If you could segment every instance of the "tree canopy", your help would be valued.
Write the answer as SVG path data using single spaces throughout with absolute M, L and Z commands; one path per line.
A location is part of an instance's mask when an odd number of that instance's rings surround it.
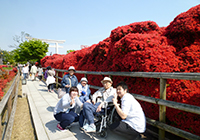
M 29 61 L 30 62 L 34 62 L 38 61 L 39 63 L 40 59 L 41 59 L 45 56 L 48 51 L 48 49 L 49 45 L 46 43 L 39 40 L 28 40 L 30 41 L 26 41 L 22 43 L 21 43 L 17 49 L 15 49 L 15 54 L 14 59 L 15 57 L 16 62 L 23 62 L 21 63 Z
M 3 53 L 3 60 L 4 64 L 7 64 L 8 62 L 13 65 L 15 65 L 14 55 L 14 51 L 10 51 L 12 52 L 4 50 Z

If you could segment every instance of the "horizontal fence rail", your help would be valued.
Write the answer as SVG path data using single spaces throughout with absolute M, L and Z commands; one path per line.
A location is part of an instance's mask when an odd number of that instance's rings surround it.
M 171 133 L 189 140 L 191 139 L 194 140 L 200 140 L 200 136 L 198 136 L 194 134 L 188 132 L 171 126 L 166 124 L 165 122 L 166 112 L 166 107 L 168 107 L 181 110 L 188 112 L 193 113 L 200 115 L 200 107 L 192 105 L 170 101 L 166 100 L 166 79 L 190 80 L 195 80 L 200 81 L 200 73 L 179 73 L 175 72 L 171 73 L 155 72 L 108 72 L 80 71 L 76 71 L 76 73 L 80 74 L 84 74 L 86 78 L 88 74 L 89 75 L 98 75 L 119 76 L 135 77 L 146 78 L 155 78 L 160 79 L 160 98 L 156 98 L 135 94 L 131 93 L 136 99 L 147 102 L 160 105 L 159 106 L 159 121 L 153 120 L 154 119 L 147 118 L 147 123 L 156 127 L 159 128 L 159 140 L 163 140 L 165 138 L 165 134 L 164 132 L 166 131 Z M 63 78 L 58 76 L 58 72 L 62 72 L 62 75 L 64 75 L 64 72 L 68 72 L 68 70 L 65 70 L 55 69 L 56 72 L 57 84 L 61 83 L 58 83 L 58 79 L 62 79 Z M 89 87 L 95 89 L 99 89 L 100 87 L 92 85 L 88 85 L 91 86 Z

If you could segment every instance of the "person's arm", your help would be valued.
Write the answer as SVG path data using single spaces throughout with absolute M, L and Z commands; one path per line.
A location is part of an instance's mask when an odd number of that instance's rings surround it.
M 102 107 L 104 103 L 105 102 L 101 102 L 101 103 L 97 108 L 96 112 L 100 112 Z
M 77 96 L 75 99 L 76 100 L 76 104 L 80 107 L 84 106 L 83 105 L 83 104 Z
M 99 92 L 100 88 L 99 90 L 95 92 L 92 96 L 92 103 L 95 104 L 96 103 L 96 99 L 98 95 L 98 94 L 100 91 Z
M 113 103 L 118 114 L 123 120 L 127 118 L 127 114 L 125 114 L 119 106 L 117 102 L 117 98 L 115 98 L 117 97 L 113 98 Z
M 72 102 L 69 102 L 69 98 L 68 100 L 69 96 L 70 95 L 64 95 L 62 99 L 60 100 L 62 100 L 62 104 L 63 108 L 65 108 L 66 109 L 71 107 L 72 106 Z
M 112 100 L 116 95 L 116 90 L 117 89 L 113 88 L 112 89 L 109 94 L 109 95 L 105 101 L 103 101 L 108 103 L 113 101 Z
M 61 82 L 61 84 L 64 88 L 66 85 L 66 81 L 65 77 L 67 76 L 64 76 Z
M 89 97 L 91 93 L 91 89 L 90 91 L 88 84 L 87 87 L 87 96 Z
M 76 76 L 74 75 L 76 79 L 75 84 L 76 87 L 78 84 L 78 80 Z

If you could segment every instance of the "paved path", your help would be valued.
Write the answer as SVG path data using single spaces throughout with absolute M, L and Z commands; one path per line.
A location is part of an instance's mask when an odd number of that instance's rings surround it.
M 71 129 L 64 132 L 58 131 L 60 130 L 56 128 L 58 122 L 54 119 L 53 114 L 53 110 L 59 99 L 58 100 L 57 95 L 54 91 L 54 93 L 48 93 L 46 85 L 42 81 L 38 81 L 38 80 L 34 81 L 28 80 L 26 85 L 22 85 L 22 93 L 26 93 L 27 95 L 28 100 L 32 117 L 36 133 L 38 140 L 126 140 L 126 139 L 118 135 L 113 134 L 113 133 L 108 130 L 108 136 L 106 139 L 97 136 L 96 133 L 90 133 L 88 134 L 83 131 L 79 131 L 79 124 L 77 123 L 73 123 Z

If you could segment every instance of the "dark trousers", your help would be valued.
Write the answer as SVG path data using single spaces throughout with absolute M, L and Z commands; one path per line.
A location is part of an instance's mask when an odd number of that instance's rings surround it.
M 64 129 L 68 126 L 74 122 L 77 122 L 79 120 L 79 116 L 75 113 L 74 114 L 74 110 L 70 110 L 70 112 L 69 113 L 61 112 L 55 115 L 54 116 L 56 120 L 60 122 L 60 126 Z
M 54 84 L 49 84 L 48 86 L 48 90 L 53 90 L 54 86 Z
M 83 127 L 83 125 L 85 118 L 83 114 L 83 110 L 81 110 L 79 118 L 79 123 L 80 127 Z
M 42 80 L 42 75 L 38 75 L 39 80 Z
M 130 126 L 126 123 L 122 121 L 118 122 L 116 122 L 110 125 L 110 129 L 115 133 L 120 134 L 118 135 L 122 135 L 127 138 L 131 140 L 139 140 L 140 138 L 140 133 L 136 131 Z

